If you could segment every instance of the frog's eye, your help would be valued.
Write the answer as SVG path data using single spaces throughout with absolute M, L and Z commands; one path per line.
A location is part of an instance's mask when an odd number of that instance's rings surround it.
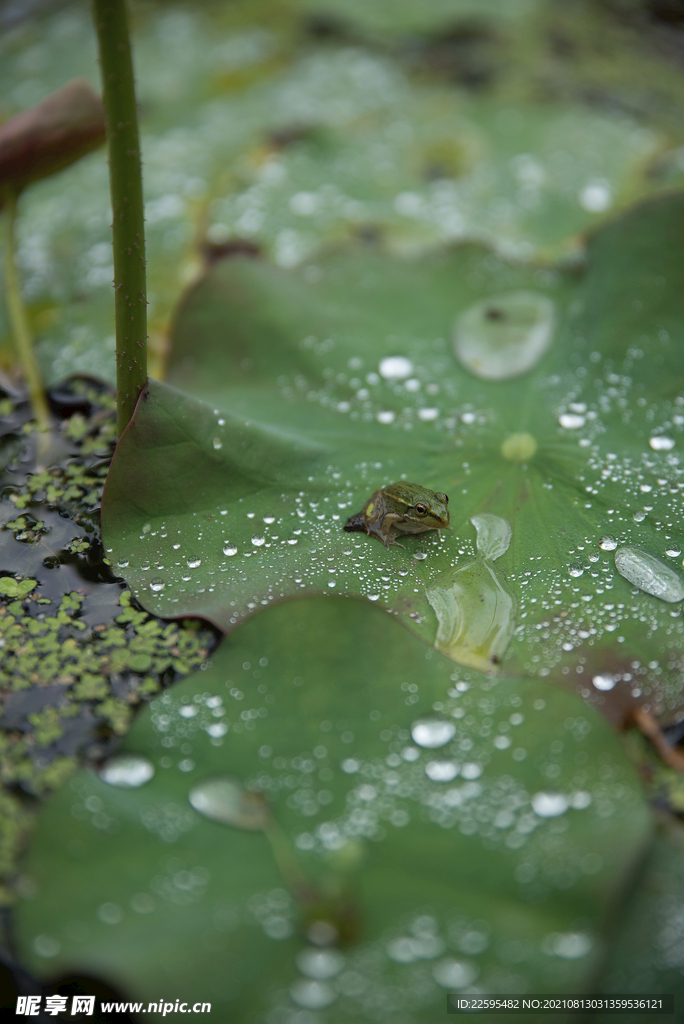
M 415 505 L 415 511 L 417 515 L 421 516 L 425 516 L 428 512 L 428 508 L 423 504 L 419 503 Z
M 441 492 L 437 494 L 437 496 L 443 503 L 448 505 L 449 501 L 448 495 L 442 492 Z

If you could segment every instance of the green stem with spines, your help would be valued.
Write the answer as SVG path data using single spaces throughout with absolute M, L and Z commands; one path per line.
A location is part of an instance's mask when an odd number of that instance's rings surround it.
M 117 389 L 117 436 L 121 435 L 131 418 L 140 395 L 147 381 L 147 314 L 144 215 L 140 152 L 133 68 L 125 0 L 92 0 L 102 77 L 109 161 L 114 263 Z

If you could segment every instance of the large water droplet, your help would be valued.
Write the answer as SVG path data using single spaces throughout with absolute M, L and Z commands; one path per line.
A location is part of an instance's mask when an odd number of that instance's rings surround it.
M 444 959 L 434 966 L 432 972 L 435 979 L 439 985 L 448 990 L 458 990 L 467 987 L 477 978 L 478 970 L 476 966 L 467 962 L 450 959 Z
M 185 559 L 188 567 L 193 568 L 198 567 L 201 563 L 201 559 L 194 557 L 189 557 Z
M 561 427 L 565 429 L 578 429 L 584 426 L 586 421 L 586 416 L 573 413 L 564 413 L 558 416 L 558 421 Z
M 155 592 L 158 592 L 164 589 L 165 585 L 165 581 L 159 577 L 154 577 L 150 582 L 150 589 Z
M 556 817 L 565 813 L 569 806 L 567 798 L 563 794 L 543 792 L 538 792 L 531 797 L 532 808 L 537 815 L 541 817 Z
M 414 722 L 411 727 L 411 734 L 414 741 L 420 747 L 431 749 L 435 749 L 443 746 L 452 739 L 456 731 L 456 727 L 450 722 L 437 719 L 422 719 Z
M 658 557 L 640 548 L 625 545 L 616 551 L 615 558 L 616 569 L 626 580 L 643 591 L 664 601 L 674 603 L 684 599 L 684 582 L 679 574 L 668 564 Z
M 155 774 L 154 766 L 149 760 L 139 755 L 122 754 L 110 758 L 99 772 L 99 776 L 105 783 L 122 788 L 138 788 L 150 780 Z
M 237 553 L 238 549 L 236 545 L 232 544 L 226 544 L 223 548 L 223 553 L 228 556 L 233 556 Z
M 256 534 L 251 537 L 251 542 L 255 547 L 259 547 L 265 545 L 265 536 L 258 534 Z
M 606 672 L 593 677 L 592 682 L 595 688 L 601 691 L 608 691 L 614 688 L 616 681 L 614 677 Z
M 602 550 L 607 551 L 614 551 L 617 547 L 617 540 L 611 536 L 605 535 L 601 537 L 599 545 Z
M 558 933 L 553 936 L 550 944 L 553 952 L 555 955 L 564 959 L 578 959 L 587 955 L 591 950 L 593 946 L 593 942 L 590 936 L 583 933 Z
M 382 377 L 391 380 L 401 380 L 405 378 L 410 377 L 414 370 L 412 362 L 407 358 L 403 356 L 391 356 L 383 358 L 379 365 L 379 371 Z
M 448 782 L 453 780 L 458 774 L 459 768 L 454 762 L 446 760 L 436 760 L 428 763 L 425 768 L 425 773 L 432 781 L 439 782 Z
M 212 441 L 213 447 L 216 450 L 220 450 L 222 447 L 222 440 L 218 437 L 214 437 Z
M 314 979 L 323 980 L 336 976 L 343 968 L 345 961 L 344 955 L 333 949 L 317 949 L 307 948 L 300 951 L 296 958 L 297 965 L 302 974 Z
M 238 780 L 227 776 L 208 778 L 196 786 L 189 793 L 189 802 L 195 810 L 212 820 L 240 829 L 256 831 L 262 830 L 268 825 L 270 818 L 269 806 L 261 793 L 245 790 Z
M 299 979 L 290 986 L 290 994 L 293 1001 L 299 1006 L 309 1010 L 321 1009 L 330 1005 L 337 998 L 337 994 L 333 988 L 324 982 L 312 980 Z
M 650 447 L 655 451 L 670 451 L 675 445 L 675 440 L 669 436 L 663 435 L 658 435 L 650 438 L 649 443 Z
M 537 364 L 550 345 L 554 326 L 554 303 L 544 295 L 529 291 L 511 291 L 476 303 L 463 313 L 456 322 L 454 336 L 455 353 L 463 365 L 478 377 L 488 380 L 505 380 L 522 374 Z

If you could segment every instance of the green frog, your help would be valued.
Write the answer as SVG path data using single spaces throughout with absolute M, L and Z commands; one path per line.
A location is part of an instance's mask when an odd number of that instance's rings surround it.
M 450 518 L 447 495 L 407 481 L 397 481 L 375 491 L 361 511 L 350 517 L 343 528 L 347 531 L 364 531 L 369 535 L 377 537 L 387 548 L 394 544 L 403 547 L 396 539 L 399 535 L 421 533 L 431 529 L 439 530 L 449 526 Z

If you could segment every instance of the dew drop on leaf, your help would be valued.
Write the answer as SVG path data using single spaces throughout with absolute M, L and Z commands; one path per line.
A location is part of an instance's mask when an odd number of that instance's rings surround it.
M 303 975 L 316 980 L 324 980 L 335 976 L 341 972 L 345 962 L 344 956 L 335 949 L 321 949 L 307 948 L 299 952 L 296 958 L 297 966 Z
M 443 746 L 452 739 L 456 732 L 456 727 L 452 723 L 436 719 L 422 719 L 414 722 L 411 727 L 411 734 L 414 741 L 417 745 L 424 748 L 433 749 Z
M 443 760 L 432 761 L 427 764 L 425 768 L 425 773 L 432 781 L 439 782 L 448 782 L 453 780 L 458 774 L 459 768 L 453 761 Z
M 449 990 L 459 990 L 471 985 L 476 978 L 478 973 L 477 967 L 469 963 L 450 959 L 445 959 L 436 964 L 433 968 L 432 972 L 435 979 L 440 986 Z
M 382 359 L 379 365 L 379 371 L 381 376 L 389 380 L 401 380 L 410 377 L 414 370 L 413 363 L 407 358 L 403 356 L 390 356 Z
M 684 599 L 684 580 L 673 568 L 658 557 L 647 551 L 633 546 L 626 545 L 616 551 L 615 558 L 616 569 L 626 580 L 643 591 L 669 603 L 674 603 Z
M 556 817 L 562 815 L 567 811 L 569 804 L 567 799 L 564 795 L 556 793 L 538 792 L 532 796 L 531 800 L 532 808 L 539 817 Z
M 658 435 L 650 438 L 649 443 L 650 447 L 655 451 L 670 451 L 675 445 L 675 440 L 669 436 L 663 435 Z
M 245 790 L 238 780 L 227 776 L 206 779 L 191 790 L 188 799 L 194 809 L 211 820 L 240 829 L 251 831 L 263 830 L 268 824 L 270 819 L 270 811 L 266 801 L 262 794 Z
M 143 785 L 151 779 L 155 773 L 154 765 L 147 759 L 138 755 L 121 754 L 109 759 L 98 773 L 101 780 L 110 785 L 122 788 L 137 788 Z
M 612 675 L 605 673 L 604 673 L 593 676 L 592 683 L 595 688 L 602 691 L 608 691 L 614 688 L 616 680 Z
M 454 347 L 456 355 L 464 367 L 480 378 L 487 380 L 505 380 L 522 374 L 534 367 L 549 348 L 554 328 L 554 304 L 547 296 L 529 291 L 512 291 L 477 302 L 463 313 L 457 320 L 454 335 Z

